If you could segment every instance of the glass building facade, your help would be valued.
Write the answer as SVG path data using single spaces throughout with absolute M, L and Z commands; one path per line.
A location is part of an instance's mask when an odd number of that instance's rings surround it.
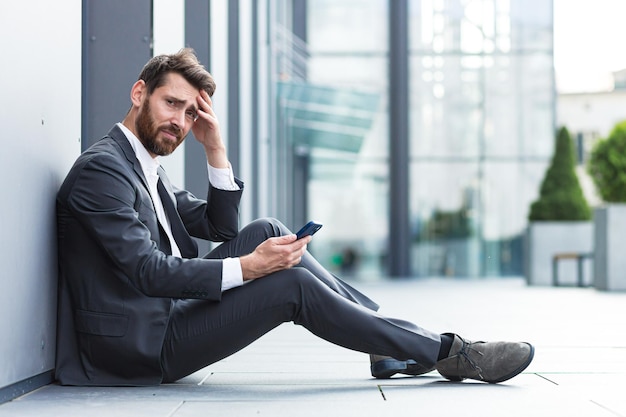
M 516 0 L 425 0 L 410 2 L 410 114 L 411 226 L 416 234 L 412 248 L 412 271 L 418 275 L 449 275 L 472 276 L 521 274 L 522 235 L 530 201 L 535 198 L 546 162 L 553 149 L 555 87 L 553 77 L 552 2 Z
M 241 225 L 261 216 L 274 216 L 295 230 L 312 218 L 325 224 L 309 247 L 324 265 L 343 276 L 353 274 L 359 278 L 447 276 L 464 277 L 522 275 L 523 239 L 529 205 L 536 197 L 553 148 L 556 98 L 553 65 L 553 0 L 186 0 L 180 26 L 185 45 L 193 47 L 219 84 L 213 103 L 234 171 L 247 184 L 241 208 Z M 128 16 L 133 20 L 134 42 L 92 42 L 89 31 L 84 31 L 84 112 L 83 137 L 97 138 L 126 110 L 127 91 L 113 92 L 108 85 L 127 85 L 147 58 L 158 51 L 150 40 L 152 0 L 142 0 Z M 206 162 L 202 148 L 193 140 L 186 140 L 182 151 L 167 160 L 169 176 L 197 195 L 206 193 Z M 122 4 L 89 0 L 84 13 L 93 29 L 104 28 L 116 19 Z M 123 61 L 113 69 L 100 63 Z
M 551 0 L 280 0 L 235 1 L 211 0 L 208 55 L 205 61 L 229 93 L 215 100 L 218 113 L 227 115 L 222 124 L 234 170 L 246 183 L 247 190 L 242 205 L 242 225 L 259 216 L 274 216 L 295 230 L 311 218 L 325 224 L 309 248 L 325 266 L 343 276 L 352 274 L 361 279 L 390 276 L 430 277 L 435 276 L 472 277 L 522 275 L 523 239 L 529 205 L 535 198 L 553 150 L 556 99 L 553 64 L 553 6 Z M 193 191 L 194 166 L 203 171 L 203 161 L 190 161 L 197 153 L 187 141 L 186 186 Z M 199 45 L 205 37 L 202 24 L 187 25 L 187 44 Z M 189 9 L 187 22 L 199 13 Z
M 402 262 L 393 251 L 398 228 L 408 236 L 402 248 L 408 255 L 408 268 L 399 275 L 476 277 L 522 275 L 523 237 L 529 204 L 535 197 L 553 148 L 555 116 L 555 86 L 553 72 L 552 1 L 544 0 L 317 0 L 276 3 L 273 25 L 296 36 L 281 34 L 270 53 L 278 71 L 271 81 L 277 99 L 274 123 L 283 142 L 275 151 L 288 149 L 286 157 L 276 159 L 290 179 L 277 181 L 277 186 L 303 191 L 291 193 L 298 201 L 283 199 L 291 207 L 305 206 L 289 217 L 292 221 L 316 218 L 325 224 L 311 248 L 327 267 L 362 277 L 392 275 L 394 262 Z M 406 134 L 396 134 L 393 102 L 392 89 L 400 87 L 400 99 L 406 99 Z M 393 71 L 397 35 L 407 48 L 399 50 L 408 75 L 399 85 Z M 392 168 L 406 171 L 406 181 L 392 177 Z M 401 140 L 407 155 L 390 152 Z M 405 203 L 407 216 L 403 216 L 394 199 Z

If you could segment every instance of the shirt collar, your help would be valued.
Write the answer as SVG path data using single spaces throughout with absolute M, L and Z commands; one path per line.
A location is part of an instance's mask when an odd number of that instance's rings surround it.
M 140 163 L 145 176 L 157 176 L 157 170 L 160 166 L 159 157 L 152 157 L 146 149 L 141 141 L 125 126 L 121 123 L 117 123 L 117 124 L 126 136 L 134 151 L 136 156 Z

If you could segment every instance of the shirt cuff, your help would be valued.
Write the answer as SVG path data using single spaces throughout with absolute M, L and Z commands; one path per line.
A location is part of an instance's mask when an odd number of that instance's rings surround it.
M 241 266 L 239 258 L 223 258 L 222 277 L 222 292 L 235 287 L 242 286 L 243 284 L 243 278 Z
M 215 168 L 211 166 L 207 163 L 208 171 L 208 175 L 209 181 L 213 187 L 223 190 L 228 191 L 237 191 L 241 189 L 236 183 L 234 179 L 234 175 L 230 163 L 228 168 Z

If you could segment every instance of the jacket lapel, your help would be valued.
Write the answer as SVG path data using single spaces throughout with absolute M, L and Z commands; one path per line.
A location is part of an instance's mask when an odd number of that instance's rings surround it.
M 176 209 L 176 200 L 171 186 L 163 168 L 159 168 L 158 174 L 164 184 L 167 196 L 161 196 L 164 208 L 168 206 L 174 208 L 167 213 L 172 228 L 177 228 L 176 243 L 180 250 L 181 254 L 184 258 L 192 258 L 198 256 L 198 250 L 197 245 L 186 230 L 182 221 Z M 149 195 L 150 195 L 148 182 L 144 175 L 141 165 L 129 141 L 119 126 L 115 125 L 110 131 L 108 135 L 116 142 L 135 173 L 142 183 Z M 163 230 L 161 242 L 167 242 L 167 237 Z M 166 252 L 172 253 L 168 243 Z M 162 199 L 169 198 L 169 203 Z M 159 228 L 161 226 L 159 221 Z
M 117 143 L 125 157 L 126 158 L 136 174 L 141 180 L 145 188 L 149 191 L 149 188 L 147 180 L 144 175 L 143 170 L 128 139 L 119 127 L 116 124 L 110 131 L 108 135 Z

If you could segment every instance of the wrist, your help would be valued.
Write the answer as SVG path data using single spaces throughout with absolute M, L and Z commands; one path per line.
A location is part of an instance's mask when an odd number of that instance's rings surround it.
M 225 147 L 205 147 L 205 152 L 207 160 L 210 165 L 215 168 L 229 168 L 230 166 L 228 159 L 226 155 L 226 151 Z
M 243 281 L 247 281 L 251 280 L 255 278 L 252 273 L 251 262 L 251 254 L 250 254 L 240 257 L 239 259 L 242 275 Z

